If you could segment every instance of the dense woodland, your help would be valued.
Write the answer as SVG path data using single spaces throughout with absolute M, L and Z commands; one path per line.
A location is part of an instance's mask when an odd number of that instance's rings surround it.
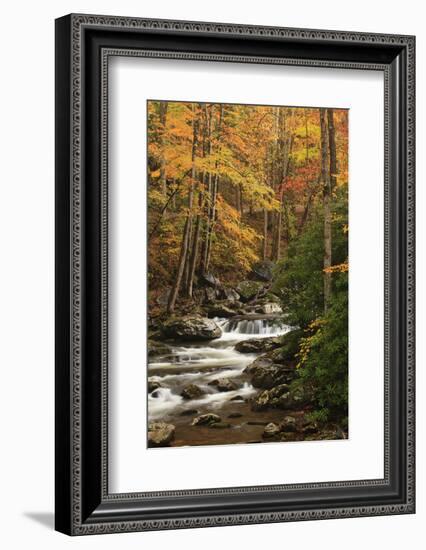
M 207 281 L 234 288 L 241 281 L 249 279 L 254 266 L 267 263 L 274 273 L 268 291 L 279 299 L 286 321 L 298 330 L 293 352 L 300 376 L 294 383 L 311 387 L 315 394 L 314 416 L 320 421 L 336 416 L 344 423 L 347 412 L 348 211 L 348 111 L 343 109 L 261 106 L 226 104 L 148 101 L 148 206 L 149 266 L 149 310 L 152 319 L 184 313 L 200 306 L 200 291 Z

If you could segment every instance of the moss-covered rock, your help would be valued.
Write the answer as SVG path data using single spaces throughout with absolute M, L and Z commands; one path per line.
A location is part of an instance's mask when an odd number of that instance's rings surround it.
M 202 341 L 215 339 L 220 337 L 222 332 L 219 326 L 211 319 L 194 315 L 185 315 L 187 316 L 172 318 L 162 325 L 162 332 L 166 338 L 189 341 Z
M 262 282 L 246 280 L 239 283 L 236 289 L 240 297 L 240 300 L 245 303 L 251 300 L 257 296 L 264 288 Z
M 252 401 L 251 406 L 252 410 L 257 411 L 266 410 L 270 408 L 278 408 L 284 410 L 299 410 L 308 404 L 312 402 L 312 396 L 301 388 L 292 388 L 287 384 L 281 384 L 268 390 L 263 391 Z

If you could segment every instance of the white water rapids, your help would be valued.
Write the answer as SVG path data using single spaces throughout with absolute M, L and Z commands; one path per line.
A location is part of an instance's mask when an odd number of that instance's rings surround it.
M 235 345 L 243 340 L 283 335 L 291 329 L 288 325 L 280 324 L 275 320 L 246 317 L 236 320 L 214 319 L 222 330 L 222 337 L 205 343 L 197 343 L 171 348 L 169 356 L 151 358 L 148 366 L 149 382 L 159 382 L 162 386 L 148 395 L 148 415 L 150 420 L 168 420 L 189 410 L 218 410 L 226 402 L 237 396 L 247 398 L 256 392 L 249 382 L 238 381 L 244 370 L 255 358 L 256 354 L 242 354 L 235 350 Z M 234 391 L 220 392 L 208 383 L 218 378 L 225 378 L 236 381 L 238 389 Z M 184 387 L 190 384 L 196 384 L 206 394 L 198 399 L 185 400 L 180 395 Z

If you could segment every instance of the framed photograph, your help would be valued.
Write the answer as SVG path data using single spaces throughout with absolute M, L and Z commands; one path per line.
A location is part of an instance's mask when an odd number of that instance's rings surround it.
M 414 513 L 414 242 L 415 38 L 405 36 L 72 14 L 56 20 L 56 530 L 73 535 Z

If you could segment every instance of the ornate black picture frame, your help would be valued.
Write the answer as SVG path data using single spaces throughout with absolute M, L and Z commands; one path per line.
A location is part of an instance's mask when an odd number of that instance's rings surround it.
M 56 20 L 56 530 L 75 535 L 319 519 L 415 513 L 414 410 L 414 272 L 415 38 L 407 36 L 205 23 L 72 14 Z M 383 71 L 385 84 L 385 192 L 385 382 L 384 479 L 288 485 L 238 487 L 145 493 L 113 494 L 108 493 L 107 443 L 108 365 L 107 342 L 107 130 L 108 113 L 107 80 L 108 58 L 115 55 L 163 58 L 276 64 Z

